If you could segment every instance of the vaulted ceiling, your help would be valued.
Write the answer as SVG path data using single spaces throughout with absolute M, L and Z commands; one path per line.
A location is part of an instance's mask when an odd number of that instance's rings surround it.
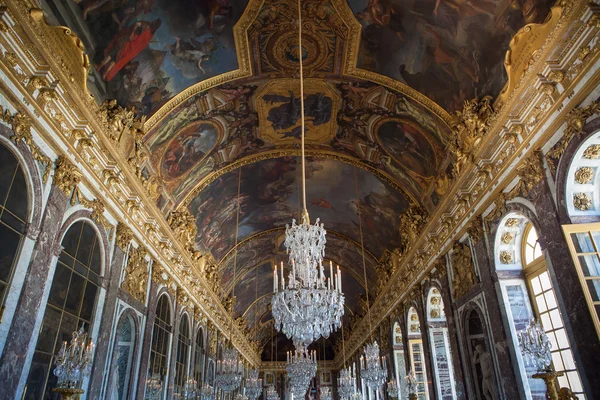
M 299 99 L 298 60 L 302 56 L 305 72 L 308 210 L 313 220 L 319 217 L 328 231 L 326 258 L 343 269 L 347 317 L 364 315 L 362 297 L 367 286 L 372 299 L 376 294 L 377 271 L 386 255 L 401 245 L 400 218 L 411 206 L 431 212 L 445 193 L 453 164 L 446 150 L 450 137 L 451 114 L 462 107 L 464 100 L 478 96 L 499 94 L 506 80 L 503 62 L 510 38 L 526 23 L 543 22 L 553 0 L 325 0 L 302 0 L 303 49 L 297 49 L 297 0 L 207 0 L 203 1 L 127 0 L 101 3 L 79 2 L 85 37 L 93 55 L 98 89 L 125 106 L 132 106 L 148 117 L 145 141 L 151 155 L 149 163 L 164 187 L 156 203 L 166 214 L 175 209 L 187 208 L 196 218 L 198 233 L 194 245 L 219 268 L 223 296 L 236 295 L 235 317 L 242 317 L 266 348 L 265 357 L 269 359 L 272 328 L 270 305 L 272 267 L 287 260 L 283 243 L 284 227 L 300 214 Z M 331 339 L 326 346 L 331 354 Z M 239 223 L 236 214 L 239 202 Z

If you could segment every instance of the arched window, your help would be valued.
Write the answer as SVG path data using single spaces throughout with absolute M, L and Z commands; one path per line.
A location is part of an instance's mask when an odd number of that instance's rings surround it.
M 401 393 L 405 393 L 405 379 L 404 379 L 407 374 L 405 360 L 405 355 L 404 351 L 402 329 L 399 323 L 395 322 L 392 329 L 393 329 L 392 335 L 393 341 L 394 368 L 396 381 Z
M 26 399 L 57 398 L 50 390 L 55 387 L 57 380 L 52 372 L 54 359 L 58 353 L 63 341 L 70 342 L 72 333 L 84 325 L 86 331 L 90 333 L 99 288 L 101 265 L 101 257 L 100 246 L 96 232 L 90 224 L 84 221 L 77 221 L 67 231 L 61 243 L 63 247 L 57 264 L 52 283 L 40 332 L 38 338 L 27 383 Z
M 117 326 L 116 333 L 115 346 L 113 355 L 112 382 L 112 399 L 124 400 L 130 397 L 128 395 L 132 374 L 132 366 L 135 344 L 135 325 L 133 319 L 130 315 L 123 315 L 120 320 Z
M 515 355 L 517 359 L 523 386 L 526 396 L 543 398 L 546 386 L 539 380 L 531 377 L 537 372 L 535 368 L 524 363 L 517 338 L 517 333 L 525 329 L 532 318 L 539 319 L 551 342 L 554 369 L 566 374 L 558 380 L 561 387 L 568 387 L 575 393 L 582 393 L 581 382 L 575 364 L 561 314 L 552 285 L 551 278 L 538 239 L 538 235 L 532 223 L 524 215 L 513 213 L 503 218 L 499 227 L 496 242 L 497 253 L 496 257 L 497 269 L 506 271 L 500 278 L 500 285 L 512 338 Z
M 168 296 L 164 293 L 159 299 L 157 306 L 155 320 L 153 326 L 152 340 L 149 360 L 147 384 L 152 385 L 147 387 L 146 392 L 146 399 L 163 399 L 166 393 L 166 386 L 168 375 L 168 358 L 170 347 L 172 331 L 171 318 L 171 310 Z
M 183 398 L 185 395 L 185 388 L 188 370 L 188 363 L 191 345 L 189 320 L 187 314 L 183 314 L 180 324 L 178 339 L 177 353 L 175 369 L 175 381 L 174 396 Z
M 6 299 L 20 250 L 26 231 L 28 212 L 28 199 L 27 186 L 22 168 L 17 159 L 9 149 L 0 144 L 0 240 L 1 244 L 0 249 L 0 320 L 1 322 Z
M 455 386 L 451 355 L 449 343 L 448 330 L 442 297 L 438 288 L 433 287 L 429 291 L 427 301 L 427 319 L 429 327 L 428 331 L 429 333 L 432 352 L 432 361 L 435 377 L 436 375 L 436 387 L 439 399 L 446 399 L 450 400 L 455 398 Z
M 427 377 L 425 361 L 425 357 L 423 353 L 423 348 L 419 318 L 415 308 L 411 307 L 408 312 L 407 316 L 408 334 L 408 342 L 410 362 L 410 366 L 417 379 L 417 391 L 418 399 L 424 400 L 429 398 L 427 384 Z
M 204 338 L 204 333 L 202 328 L 199 328 L 197 334 L 196 339 L 194 365 L 195 363 L 194 372 L 194 376 L 197 383 L 197 387 L 201 389 L 203 382 L 204 360 L 205 359 Z

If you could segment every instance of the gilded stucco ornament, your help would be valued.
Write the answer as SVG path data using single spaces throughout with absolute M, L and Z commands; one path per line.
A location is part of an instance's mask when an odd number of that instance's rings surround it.
M 116 245 L 120 247 L 121 249 L 125 250 L 133 238 L 133 234 L 130 228 L 123 223 L 118 223 L 116 231 Z
M 592 207 L 592 201 L 589 195 L 585 193 L 576 193 L 573 197 L 573 203 L 575 207 L 579 210 L 584 211 L 590 210 Z
M 454 136 L 449 143 L 449 149 L 455 158 L 454 171 L 454 177 L 458 176 L 464 169 L 466 165 L 470 164 L 473 160 L 474 153 L 477 151 L 488 129 L 490 120 L 493 114 L 492 100 L 492 96 L 485 96 L 480 99 L 476 98 L 471 100 L 466 100 L 462 111 L 456 111 L 452 121 L 452 127 Z
M 129 254 L 125 271 L 125 277 L 122 284 L 122 288 L 137 300 L 144 304 L 146 300 L 148 274 L 148 263 L 145 258 L 146 254 L 146 250 L 142 248 L 135 248 L 132 246 L 129 251 Z
M 421 207 L 412 202 L 410 206 L 407 210 L 400 218 L 400 225 L 401 239 L 400 246 L 398 250 L 400 256 L 404 255 L 410 250 L 412 243 L 415 242 L 428 220 L 427 212 Z
M 576 107 L 566 116 L 566 127 L 563 136 L 559 142 L 548 151 L 545 157 L 550 169 L 553 173 L 556 171 L 556 167 L 567 147 L 573 137 L 582 133 L 583 128 L 587 121 L 587 119 L 596 114 L 600 113 L 600 100 L 596 100 L 585 107 Z
M 479 242 L 483 236 L 483 229 L 480 217 L 476 217 L 470 224 L 468 229 L 467 231 L 473 243 L 475 244 Z
M 512 264 L 514 261 L 513 253 L 510 251 L 504 250 L 500 252 L 499 258 L 502 264 Z
M 508 227 L 515 227 L 519 225 L 520 219 L 516 218 L 508 218 L 505 222 L 505 226 Z
M 73 190 L 81 180 L 81 174 L 75 166 L 65 157 L 61 155 L 56 160 L 53 182 L 67 197 L 71 196 Z
M 504 232 L 501 236 L 501 242 L 505 244 L 510 244 L 514 238 L 514 234 L 511 232 Z
M 587 159 L 596 159 L 600 158 L 600 144 L 595 144 L 587 147 L 583 154 L 583 157 Z
M 453 272 L 452 286 L 454 297 L 459 298 L 461 297 L 472 288 L 476 281 L 470 247 L 466 244 L 458 242 L 454 244 L 451 261 Z
M 223 306 L 227 313 L 232 314 L 234 310 L 237 300 L 236 296 L 229 296 L 229 297 L 222 299 L 221 302 Z
M 594 172 L 592 168 L 590 167 L 580 167 L 575 173 L 575 181 L 580 184 L 586 184 L 591 182 L 593 177 Z
M 197 232 L 196 218 L 185 208 L 172 211 L 168 219 L 168 223 L 175 235 L 189 252 L 194 253 L 194 245 Z
M 42 178 L 43 183 L 47 182 L 51 170 L 52 160 L 42 152 L 38 145 L 33 140 L 31 129 L 31 120 L 27 115 L 19 113 L 12 114 L 7 110 L 0 106 L 0 118 L 9 125 L 10 123 L 13 133 L 11 140 L 16 144 L 22 142 L 27 145 L 34 159 L 39 162 L 45 165 L 45 171 Z

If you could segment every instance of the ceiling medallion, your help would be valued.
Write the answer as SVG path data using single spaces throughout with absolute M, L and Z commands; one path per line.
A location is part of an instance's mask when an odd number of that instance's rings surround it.
M 344 312 L 344 296 L 341 290 L 341 272 L 338 266 L 336 275 L 330 262 L 330 276 L 326 278 L 322 264 L 326 241 L 326 231 L 317 218 L 315 225 L 311 225 L 306 205 L 305 114 L 304 84 L 303 75 L 303 61 L 300 56 L 300 96 L 299 106 L 302 172 L 302 189 L 303 207 L 301 224 L 297 225 L 294 219 L 291 226 L 286 225 L 286 235 L 284 244 L 287 250 L 291 271 L 288 275 L 287 286 L 282 262 L 279 277 L 276 266 L 273 273 L 273 287 L 274 295 L 271 301 L 275 327 L 293 341 L 297 351 L 306 353 L 305 347 L 320 337 L 327 337 L 335 330 L 341 326 L 341 318 Z M 300 2 L 298 0 L 299 47 L 302 48 L 302 22 Z

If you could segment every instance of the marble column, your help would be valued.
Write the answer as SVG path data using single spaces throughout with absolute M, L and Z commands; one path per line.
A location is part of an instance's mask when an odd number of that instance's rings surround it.
M 0 386 L 3 398 L 10 399 L 17 399 L 22 397 L 18 392 L 21 375 L 28 373 L 23 369 L 30 363 L 33 353 L 28 351 L 31 345 L 35 346 L 41 321 L 38 321 L 38 315 L 44 312 L 44 305 L 48 290 L 47 285 L 51 285 L 50 272 L 53 268 L 52 264 L 53 260 L 60 252 L 60 244 L 58 236 L 62 223 L 68 200 L 65 194 L 56 186 L 52 185 L 42 219 L 41 228 L 37 241 L 34 246 L 32 257 L 22 289 L 3 353 L 0 359 Z
M 159 292 L 159 285 L 153 281 L 150 281 L 150 286 L 146 322 L 144 327 L 142 327 L 142 349 L 140 359 L 138 385 L 136 393 L 138 398 L 143 399 L 146 385 L 146 381 L 148 377 L 148 366 L 150 354 L 153 329 L 156 316 L 156 309 Z
M 600 352 L 600 342 L 594 326 L 590 312 L 585 300 L 584 294 L 561 227 L 551 193 L 546 182 L 542 181 L 530 191 L 529 196 L 536 209 L 536 214 L 541 217 L 536 221 L 539 225 L 538 233 L 541 246 L 547 253 L 548 267 L 566 328 L 574 354 L 575 360 L 581 377 L 585 392 L 589 394 L 600 393 L 600 371 L 598 359 Z
M 125 253 L 120 247 L 116 246 L 109 275 L 105 279 L 108 284 L 100 328 L 98 335 L 93 369 L 91 374 L 87 397 L 91 399 L 99 398 L 102 390 L 103 380 L 107 358 L 112 350 L 109 348 L 112 330 L 115 323 L 115 312 L 120 283 L 121 273 L 125 257 Z

